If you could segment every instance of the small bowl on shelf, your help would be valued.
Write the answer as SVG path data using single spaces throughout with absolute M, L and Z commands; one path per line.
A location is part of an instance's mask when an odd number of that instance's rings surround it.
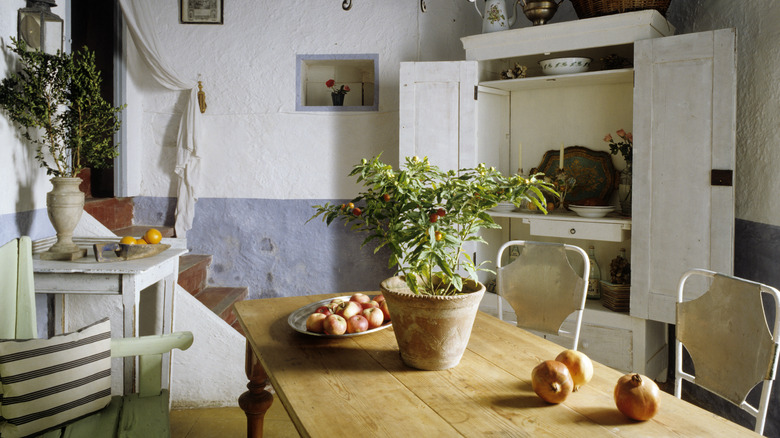
M 555 75 L 579 73 L 587 71 L 592 60 L 591 58 L 583 57 L 568 57 L 566 58 L 553 58 L 539 61 L 542 71 L 546 75 Z
M 516 207 L 513 203 L 509 202 L 500 202 L 494 207 L 489 210 L 496 212 L 501 212 L 505 213 L 515 211 Z
M 568 208 L 573 211 L 578 215 L 582 217 L 591 218 L 600 218 L 605 216 L 609 213 L 615 210 L 615 206 L 589 206 L 573 205 L 569 205 Z

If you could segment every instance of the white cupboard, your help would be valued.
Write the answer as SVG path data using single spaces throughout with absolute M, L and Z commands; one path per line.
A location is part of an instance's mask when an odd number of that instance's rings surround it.
M 735 33 L 732 29 L 673 36 L 674 28 L 656 11 L 650 10 L 464 37 L 467 61 L 402 63 L 400 75 L 400 156 L 428 156 L 432 163 L 446 169 L 472 167 L 483 161 L 508 174 L 538 166 L 545 151 L 578 144 L 596 150 L 609 150 L 603 136 L 621 129 L 633 131 L 634 141 L 632 217 L 580 218 L 569 212 L 546 215 L 513 212 L 493 214 L 503 230 L 491 230 L 483 236 L 490 244 L 475 247 L 478 260 L 495 260 L 495 252 L 502 242 L 517 238 L 569 242 L 583 247 L 594 245 L 604 279 L 609 277 L 609 261 L 624 247 L 632 261 L 631 313 L 616 313 L 590 301 L 584 317 L 581 348 L 595 359 L 625 371 L 634 371 L 664 379 L 668 354 L 665 323 L 674 323 L 674 294 L 679 277 L 688 268 L 701 267 L 732 273 L 734 213 L 732 177 L 735 143 L 736 72 Z M 537 64 L 540 59 L 584 55 L 594 59 L 590 72 L 545 77 Z M 599 60 L 613 53 L 633 61 L 633 68 L 599 70 Z M 499 80 L 499 74 L 517 63 L 528 67 L 527 78 Z M 626 164 L 615 155 L 615 167 L 620 170 Z

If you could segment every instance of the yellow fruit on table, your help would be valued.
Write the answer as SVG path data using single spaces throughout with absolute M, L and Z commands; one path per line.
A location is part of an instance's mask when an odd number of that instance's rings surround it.
M 147 243 L 152 244 L 157 244 L 161 242 L 162 236 L 161 232 L 157 229 L 151 228 L 144 234 L 143 238 Z
M 122 237 L 119 243 L 122 244 L 130 244 L 130 245 L 138 243 L 137 242 L 137 241 L 134 237 L 130 236 L 125 236 L 123 237 Z
M 140 239 L 136 239 L 136 244 L 147 244 L 148 242 L 143 238 L 138 238 Z

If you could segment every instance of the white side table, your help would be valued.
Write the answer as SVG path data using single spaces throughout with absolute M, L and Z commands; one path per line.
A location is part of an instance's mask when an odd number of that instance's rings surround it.
M 172 247 L 163 252 L 148 258 L 126 261 L 96 262 L 91 247 L 86 258 L 70 261 L 41 260 L 38 254 L 33 255 L 34 280 L 36 293 L 47 294 L 57 294 L 55 305 L 55 332 L 62 333 L 68 328 L 66 307 L 68 294 L 105 295 L 121 295 L 123 312 L 123 337 L 135 337 L 139 335 L 140 299 L 141 292 L 147 293 L 154 292 L 156 304 L 154 332 L 145 334 L 167 334 L 173 331 L 173 310 L 175 290 L 178 277 L 179 258 L 188 249 Z M 132 392 L 136 376 L 137 358 L 124 358 L 123 375 L 123 387 L 125 393 Z M 170 388 L 170 352 L 163 355 L 163 369 L 169 371 L 163 375 L 162 388 Z

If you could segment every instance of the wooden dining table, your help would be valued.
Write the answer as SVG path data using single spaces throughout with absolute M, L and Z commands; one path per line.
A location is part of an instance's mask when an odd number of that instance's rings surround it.
M 630 419 L 617 410 L 612 396 L 615 385 L 623 373 L 594 361 L 594 378 L 559 404 L 548 404 L 535 394 L 531 385 L 531 371 L 539 362 L 555 358 L 564 348 L 483 312 L 478 312 L 467 349 L 457 367 L 440 371 L 422 371 L 408 367 L 401 360 L 392 327 L 363 335 L 337 338 L 315 336 L 297 332 L 288 322 L 288 316 L 301 307 L 318 301 L 348 294 L 317 295 L 250 300 L 236 303 L 235 309 L 247 339 L 246 362 L 248 389 L 238 400 L 247 415 L 247 436 L 262 437 L 263 416 L 275 398 L 282 404 L 302 437 L 336 437 L 359 436 L 382 437 L 593 437 L 664 437 L 759 436 L 752 431 L 662 391 L 660 412 L 650 420 L 641 422 Z M 267 389 L 270 382 L 276 397 Z

